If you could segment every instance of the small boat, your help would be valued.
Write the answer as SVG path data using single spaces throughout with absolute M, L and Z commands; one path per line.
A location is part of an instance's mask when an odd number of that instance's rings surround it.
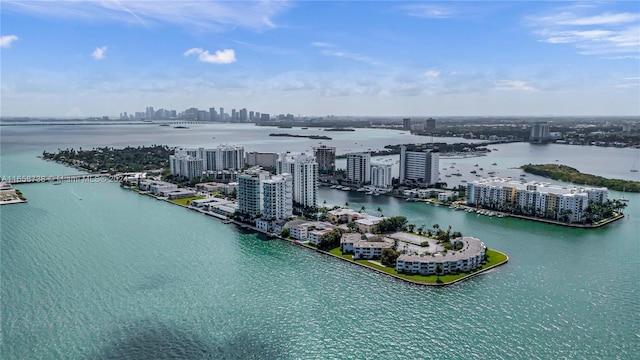
M 480 165 L 476 164 L 473 166 L 477 167 Z
M 498 164 L 494 162 L 495 163 L 490 164 L 494 166 L 495 166 Z
M 469 173 L 476 174 L 476 171 L 474 170 Z
M 628 202 L 629 200 L 624 197 L 625 189 L 625 187 L 623 187 L 623 191 L 622 189 L 623 194 L 621 198 L 619 200 L 623 202 Z
M 53 185 L 61 185 L 62 183 L 62 181 L 58 180 L 57 180 L 53 182 Z

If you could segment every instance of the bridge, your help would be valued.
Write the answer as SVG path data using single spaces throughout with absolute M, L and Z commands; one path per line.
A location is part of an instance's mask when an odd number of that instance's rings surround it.
M 1 176 L 1 182 L 12 184 L 12 185 L 17 184 L 41 183 L 45 182 L 62 183 L 85 183 L 118 182 L 121 176 L 109 174 L 77 174 L 75 175 L 45 176 Z

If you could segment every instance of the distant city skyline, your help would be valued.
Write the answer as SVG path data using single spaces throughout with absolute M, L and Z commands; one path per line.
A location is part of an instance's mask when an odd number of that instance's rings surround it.
M 169 109 L 199 108 L 254 109 L 267 114 L 420 117 L 464 116 L 640 116 L 640 13 L 636 2 L 549 2 L 517 1 L 425 2 L 217 1 L 116 1 L 3 0 L 0 10 L 1 88 L 1 116 L 48 117 L 118 117 L 123 111 L 142 111 L 148 106 Z

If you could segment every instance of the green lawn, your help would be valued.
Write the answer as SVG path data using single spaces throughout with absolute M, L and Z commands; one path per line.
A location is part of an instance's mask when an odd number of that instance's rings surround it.
M 202 198 L 204 197 L 196 196 L 195 197 L 191 197 L 179 199 L 175 199 L 171 200 L 170 201 L 183 206 L 187 206 L 187 203 L 189 203 L 194 200 L 204 199 Z
M 353 256 L 351 254 L 343 255 L 338 247 L 335 248 L 330 250 L 329 253 L 333 254 L 345 259 L 359 263 L 368 267 L 374 268 L 399 277 L 413 281 L 434 284 L 438 282 L 438 277 L 435 275 L 423 276 L 425 275 L 419 275 L 401 274 L 396 271 L 395 268 L 380 266 L 372 263 L 367 260 L 353 260 Z M 487 263 L 480 268 L 468 273 L 452 274 L 443 275 L 439 277 L 441 283 L 448 283 L 456 280 L 494 265 L 504 262 L 508 257 L 504 254 L 494 250 L 488 249 L 486 253 L 487 255 Z

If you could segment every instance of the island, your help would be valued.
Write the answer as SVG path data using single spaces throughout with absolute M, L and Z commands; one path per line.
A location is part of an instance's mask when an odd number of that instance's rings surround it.
M 169 167 L 169 156 L 172 155 L 175 149 L 164 145 L 153 145 L 149 146 L 127 147 L 121 149 L 110 147 L 93 147 L 89 149 L 60 149 L 55 153 L 43 152 L 42 157 L 44 160 L 53 161 L 92 173 L 101 172 L 114 174 L 118 172 L 136 172 L 140 171 L 160 169 Z
M 576 169 L 565 165 L 557 164 L 528 164 L 520 167 L 525 172 L 552 179 L 576 184 L 606 187 L 611 190 L 633 192 L 640 192 L 640 182 L 616 179 L 609 179 L 595 175 L 582 173 Z
M 272 133 L 268 135 L 270 136 L 279 137 L 290 137 L 303 138 L 307 138 L 317 140 L 332 140 L 332 138 L 327 136 L 319 135 L 299 135 L 284 133 Z

